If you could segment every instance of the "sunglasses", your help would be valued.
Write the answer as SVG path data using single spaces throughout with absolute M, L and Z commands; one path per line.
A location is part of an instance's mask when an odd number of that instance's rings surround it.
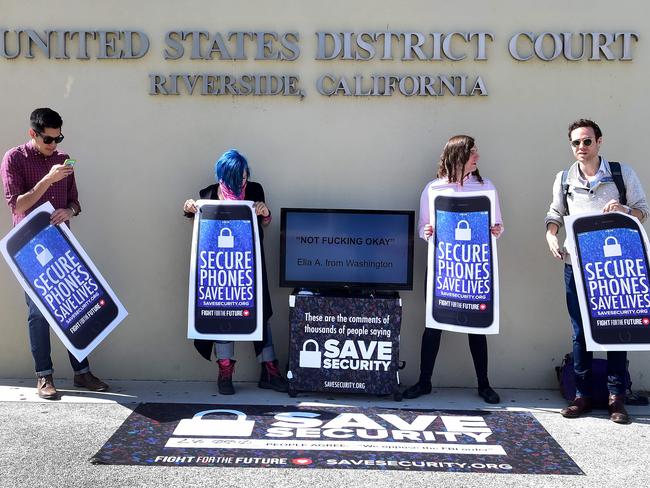
M 586 139 L 578 140 L 580 139 L 573 140 L 571 141 L 571 145 L 576 148 L 580 146 L 581 142 L 584 146 L 589 147 L 593 142 L 594 141 L 590 138 L 584 138 Z
M 63 133 L 56 137 L 54 137 L 37 133 L 42 139 L 45 145 L 46 144 L 50 144 L 54 142 L 54 143 L 58 144 L 62 142 L 64 138 L 64 137 Z

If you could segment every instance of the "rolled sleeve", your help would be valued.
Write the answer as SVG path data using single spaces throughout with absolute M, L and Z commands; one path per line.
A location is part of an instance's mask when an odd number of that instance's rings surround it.
M 650 214 L 650 208 L 648 204 L 644 190 L 640 181 L 634 170 L 626 165 L 621 167 L 625 184 L 627 201 L 628 206 L 641 212 L 642 214 L 641 222 L 644 222 Z
M 418 227 L 418 233 L 419 237 L 426 241 L 427 240 L 424 235 L 424 226 L 431 223 L 430 221 L 429 202 L 429 184 L 427 184 L 424 189 L 421 195 L 420 202 L 419 212 Z
M 76 184 L 76 180 L 73 172 L 68 179 L 68 190 L 67 209 L 74 205 L 76 209 L 76 214 L 81 213 L 81 206 L 78 199 L 78 192 Z
M 21 172 L 17 170 L 16 166 L 17 162 L 9 153 L 6 153 L 2 160 L 1 169 L 1 173 L 5 199 L 12 211 L 16 210 L 15 209 L 18 197 L 27 191 L 25 188 L 25 181 Z
M 559 172 L 555 178 L 553 186 L 553 195 L 551 203 L 545 219 L 545 228 L 547 228 L 549 223 L 555 223 L 559 228 L 563 226 L 564 217 L 567 213 L 566 208 L 565 201 L 562 189 L 562 172 Z

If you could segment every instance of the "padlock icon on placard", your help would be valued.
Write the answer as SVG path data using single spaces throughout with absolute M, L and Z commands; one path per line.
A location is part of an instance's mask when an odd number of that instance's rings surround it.
M 471 241 L 471 229 L 467 220 L 460 220 L 457 224 L 455 231 L 455 240 L 460 241 Z M 461 226 L 464 222 L 465 226 Z
M 312 339 L 307 339 L 303 344 L 302 350 L 300 351 L 299 360 L 299 367 L 306 368 L 321 368 L 321 354 L 318 343 Z M 306 346 L 310 343 L 313 343 L 315 347 L 315 350 L 308 350 Z
M 604 257 L 617 257 L 622 256 L 622 252 L 621 247 L 617 239 L 613 236 L 608 236 L 605 240 L 603 248 Z
M 54 258 L 51 253 L 45 246 L 41 244 L 37 244 L 34 248 L 34 252 L 38 261 L 41 266 L 45 266 L 50 261 Z
M 223 248 L 234 248 L 234 237 L 230 228 L 225 227 L 222 228 L 218 237 L 218 247 Z M 227 235 L 223 234 L 227 231 Z
M 255 422 L 252 420 L 247 420 L 246 414 L 240 411 L 225 409 L 216 409 L 214 410 L 207 410 L 199 412 L 190 419 L 182 419 L 177 426 L 172 435 L 181 436 L 219 436 L 242 437 L 251 437 Z M 225 413 L 235 415 L 237 419 L 203 419 L 206 414 Z

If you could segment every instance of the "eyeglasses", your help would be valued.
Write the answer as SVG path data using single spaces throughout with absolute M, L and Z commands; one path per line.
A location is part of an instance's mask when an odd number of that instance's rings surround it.
M 573 140 L 571 141 L 571 145 L 576 148 L 580 146 L 581 142 L 584 146 L 589 147 L 593 142 L 594 141 L 590 138 L 586 138 L 581 140 L 579 139 Z
M 50 144 L 54 142 L 54 143 L 58 144 L 62 142 L 64 138 L 64 137 L 63 133 L 58 136 L 54 137 L 37 133 L 42 139 L 45 145 L 46 144 Z

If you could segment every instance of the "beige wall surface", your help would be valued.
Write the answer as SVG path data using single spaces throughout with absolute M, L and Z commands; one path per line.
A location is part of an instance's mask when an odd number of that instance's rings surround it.
M 90 60 L 64 59 L 49 59 L 36 50 L 33 58 L 0 59 L 0 147 L 3 151 L 27 141 L 28 115 L 35 107 L 50 106 L 63 115 L 65 140 L 60 147 L 79 161 L 75 169 L 84 213 L 73 221 L 73 231 L 129 310 L 129 316 L 90 357 L 93 368 L 100 377 L 126 379 L 210 379 L 217 369 L 199 357 L 186 337 L 187 289 L 191 223 L 181 216 L 182 202 L 213 181 L 213 162 L 225 150 L 235 146 L 249 158 L 253 180 L 263 183 L 274 218 L 265 241 L 274 310 L 272 325 L 276 349 L 282 363 L 287 359 L 289 289 L 278 287 L 280 207 L 417 209 L 421 190 L 432 177 L 443 145 L 452 134 L 467 133 L 475 137 L 481 153 L 480 171 L 499 187 L 506 232 L 499 244 L 501 291 L 501 334 L 489 337 L 491 383 L 497 387 L 554 387 L 554 368 L 571 348 L 570 327 L 565 309 L 562 265 L 552 259 L 545 244 L 543 223 L 555 174 L 572 162 L 565 129 L 572 120 L 585 115 L 599 122 L 604 133 L 603 155 L 632 164 L 646 187 L 650 189 L 650 167 L 647 163 L 649 50 L 650 30 L 644 1 L 566 1 L 524 2 L 518 0 L 453 2 L 361 0 L 250 2 L 143 0 L 139 1 L 33 0 L 28 3 L 2 0 L 0 28 L 6 29 L 9 48 L 16 30 L 141 30 L 149 36 L 150 50 L 141 59 L 97 59 L 97 42 L 89 41 Z M 464 60 L 371 60 L 316 60 L 316 31 L 385 32 L 491 32 L 495 38 L 486 45 L 487 60 L 474 60 L 476 43 L 464 44 L 456 35 L 453 48 L 468 55 Z M 300 55 L 296 61 L 255 60 L 255 45 L 246 40 L 246 60 L 193 59 L 164 60 L 165 32 L 177 30 L 298 32 Z M 323 96 L 316 91 L 317 78 L 326 73 L 347 76 L 385 74 L 482 76 L 489 95 L 481 96 Z M 639 39 L 631 43 L 631 60 L 514 60 L 507 50 L 510 38 L 518 32 L 637 32 Z M 253 96 L 149 95 L 149 73 L 275 73 L 297 75 L 305 97 Z M 34 371 L 26 333 L 26 306 L 19 286 L 5 263 L 0 263 L 0 302 L 2 339 L 0 343 L 0 377 L 26 377 Z M 401 356 L 408 363 L 401 380 L 408 384 L 418 377 L 420 340 L 424 322 L 423 280 L 427 245 L 415 241 L 414 291 L 403 293 Z M 433 382 L 445 386 L 471 386 L 476 384 L 466 336 L 445 332 Z M 237 344 L 237 380 L 254 380 L 258 374 L 250 343 Z M 635 387 L 650 389 L 649 353 L 630 353 L 631 373 Z M 71 376 L 63 346 L 53 337 L 53 357 L 58 376 Z M 9 210 L 0 212 L 0 235 L 11 229 Z M 622 57 L 620 37 L 611 49 L 618 59 Z M 405 44 L 395 39 L 397 53 Z M 531 47 L 521 42 L 522 54 Z

